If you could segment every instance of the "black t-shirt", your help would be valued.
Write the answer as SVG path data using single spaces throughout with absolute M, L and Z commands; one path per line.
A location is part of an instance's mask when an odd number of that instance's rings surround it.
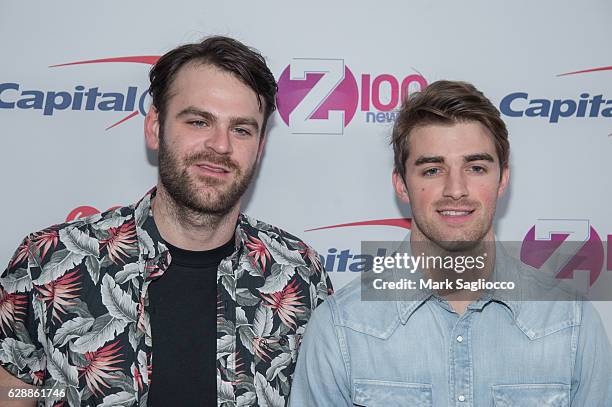
M 152 376 L 147 405 L 158 406 L 216 405 L 216 345 L 217 269 L 221 261 L 232 254 L 234 250 L 234 237 L 230 241 L 218 248 L 206 251 L 189 251 L 167 244 L 171 255 L 171 265 L 160 278 L 152 282 L 149 288 L 149 308 L 153 345 Z

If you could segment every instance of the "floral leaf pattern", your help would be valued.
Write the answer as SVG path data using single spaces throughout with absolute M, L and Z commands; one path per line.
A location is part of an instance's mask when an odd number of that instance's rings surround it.
M 281 291 L 287 284 L 297 269 L 289 265 L 281 265 L 277 263 L 272 265 L 271 270 L 271 275 L 267 278 L 263 287 L 259 288 L 259 292 L 267 294 Z
M 253 324 L 253 329 L 254 333 L 258 336 L 266 336 L 270 335 L 273 325 L 273 313 L 269 307 L 259 306 L 255 312 Z
M 52 316 L 56 321 L 61 321 L 60 314 L 66 314 L 64 307 L 66 306 L 73 305 L 72 299 L 78 298 L 78 291 L 80 290 L 80 286 L 78 270 L 74 270 L 42 286 L 37 286 L 35 287 L 39 294 L 39 298 L 51 309 Z
M 65 345 L 67 341 L 73 338 L 77 338 L 85 334 L 90 329 L 94 322 L 94 318 L 88 318 L 76 317 L 76 318 L 66 321 L 56 332 L 54 339 L 54 345 L 60 347 Z
M 127 324 L 125 321 L 113 317 L 108 314 L 102 316 L 97 318 L 92 326 L 91 330 L 79 337 L 76 341 L 72 342 L 71 350 L 81 353 L 90 352 L 102 346 L 106 342 L 116 337 L 118 333 L 123 332 Z
M 292 357 L 290 353 L 282 353 L 272 360 L 270 364 L 270 368 L 266 372 L 266 380 L 271 381 L 278 376 L 278 374 L 288 366 L 292 361 Z
M 122 347 L 118 340 L 93 352 L 86 352 L 85 357 L 87 363 L 84 367 L 78 368 L 81 372 L 81 376 L 84 376 L 88 388 L 94 395 L 98 393 L 103 394 L 103 387 L 108 389 L 111 387 L 106 381 L 115 377 L 111 373 L 122 369 L 115 365 L 124 361 L 120 352 Z
M 55 348 L 51 348 L 51 356 L 47 362 L 47 368 L 53 378 L 61 383 L 75 387 L 78 385 L 78 375 L 76 367 L 71 365 L 70 364 L 67 356 Z
M 133 405 L 135 401 L 135 398 L 133 394 L 124 391 L 118 393 L 109 395 L 104 398 L 102 403 L 97 406 L 99 407 L 128 407 Z
M 99 248 L 100 244 L 99 241 L 89 236 L 75 227 L 76 228 L 64 229 L 59 230 L 59 239 L 69 251 L 86 256 L 92 255 L 93 256 L 99 256 Z
M 278 241 L 274 240 L 267 235 L 260 232 L 259 236 L 274 258 L 277 264 L 284 265 L 291 265 L 295 266 L 300 265 L 305 265 L 304 259 L 302 257 L 299 251 L 295 250 L 291 250 Z
M 128 322 L 137 322 L 138 318 L 137 309 L 137 305 L 126 292 L 122 291 L 116 284 L 112 277 L 105 275 L 102 282 L 102 301 L 109 312 L 109 314 L 115 318 Z
M 0 279 L 0 360 L 6 370 L 25 382 L 50 386 L 66 386 L 67 400 L 50 403 L 54 405 L 127 406 L 146 405 L 150 386 L 154 385 L 155 351 L 150 322 L 147 290 L 152 280 L 163 277 L 172 260 L 152 218 L 151 203 L 156 193 L 153 189 L 139 203 L 68 223 L 54 226 L 30 235 L 23 240 Z M 222 261 L 217 271 L 217 343 L 216 347 L 217 383 L 217 405 L 221 407 L 286 406 L 300 339 L 312 310 L 322 302 L 331 291 L 331 285 L 315 251 L 295 237 L 278 228 L 241 214 L 236 225 L 237 252 Z
M 137 233 L 135 229 L 135 225 L 133 220 L 130 220 L 120 226 L 116 227 L 110 227 L 105 233 L 108 237 L 100 240 L 99 244 L 106 249 L 109 259 L 116 264 L 125 264 L 125 258 L 128 257 L 130 252 L 136 249 L 137 243 Z
M 3 281 L 3 285 L 7 293 L 22 292 L 32 289 L 32 280 L 30 275 L 25 268 L 21 268 L 23 269 L 18 269 L 12 274 L 6 276 Z
M 256 373 L 255 378 L 255 387 L 260 407 L 283 407 L 285 404 L 284 398 L 280 396 L 280 394 L 278 390 L 269 385 L 268 381 L 260 373 Z
M 94 285 L 97 285 L 99 280 L 100 274 L 100 262 L 97 258 L 92 256 L 88 256 L 87 258 L 86 256 L 85 262 L 86 268 L 89 273 L 89 274 Z
M 27 296 L 22 294 L 12 294 L 6 291 L 0 286 L 0 330 L 3 334 L 7 335 L 10 330 L 13 330 L 16 322 L 22 319 L 26 312 Z
M 27 358 L 35 349 L 34 345 L 28 344 L 21 342 L 15 340 L 11 338 L 7 338 L 7 339 L 2 345 L 2 361 L 14 364 L 20 369 L 22 369 L 27 366 Z
M 47 253 L 51 248 L 57 247 L 59 235 L 57 230 L 52 227 L 39 232 L 32 235 L 31 241 L 34 247 L 34 251 L 38 254 L 41 259 L 45 257 Z
M 245 243 L 245 245 L 250 251 L 246 256 L 253 256 L 254 262 L 258 262 L 261 264 L 261 268 L 264 269 L 266 268 L 266 263 L 270 261 L 270 253 L 269 251 L 262 241 L 255 237 L 249 236 L 249 242 Z
M 34 284 L 39 285 L 43 285 L 51 282 L 59 278 L 67 271 L 73 268 L 82 261 L 85 256 L 79 253 L 72 252 L 67 249 L 64 249 L 54 252 L 49 262 L 44 265 L 40 277 L 33 281 Z

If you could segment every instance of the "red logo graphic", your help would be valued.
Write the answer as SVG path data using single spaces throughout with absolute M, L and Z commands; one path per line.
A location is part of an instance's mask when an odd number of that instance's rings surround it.
M 125 57 L 116 57 L 99 59 L 79 61 L 70 62 L 61 64 L 51 65 L 50 68 L 63 67 L 77 65 L 105 63 L 137 63 L 149 65 L 154 65 L 161 56 L 127 56 Z M 144 107 L 142 103 L 126 117 L 110 125 L 106 130 L 113 128 L 131 119 L 140 113 L 145 115 Z

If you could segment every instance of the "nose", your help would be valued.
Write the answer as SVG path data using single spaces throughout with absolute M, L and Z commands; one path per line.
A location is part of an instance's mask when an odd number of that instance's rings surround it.
M 443 194 L 445 197 L 449 197 L 455 200 L 458 200 L 468 195 L 468 192 L 466 180 L 466 176 L 463 172 L 459 170 L 460 171 L 450 172 L 445 180 Z
M 219 154 L 223 154 L 226 155 L 232 153 L 231 135 L 228 130 L 217 127 L 214 127 L 205 141 L 205 146 Z

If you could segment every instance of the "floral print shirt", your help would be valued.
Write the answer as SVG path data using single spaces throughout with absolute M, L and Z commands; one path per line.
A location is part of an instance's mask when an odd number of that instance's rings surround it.
M 28 236 L 19 247 L 0 279 L 0 362 L 4 368 L 24 382 L 64 390 L 66 397 L 56 401 L 52 396 L 45 399 L 46 405 L 129 406 L 146 406 L 149 387 L 155 383 L 154 345 L 149 322 L 147 288 L 152 281 L 163 276 L 172 260 L 152 218 L 151 201 L 155 194 L 154 188 L 139 203 L 61 225 L 56 225 Z M 301 338 L 312 310 L 332 292 L 332 286 L 315 251 L 295 237 L 279 229 L 241 214 L 236 229 L 236 251 L 221 262 L 217 272 L 217 406 L 284 406 L 287 402 Z

